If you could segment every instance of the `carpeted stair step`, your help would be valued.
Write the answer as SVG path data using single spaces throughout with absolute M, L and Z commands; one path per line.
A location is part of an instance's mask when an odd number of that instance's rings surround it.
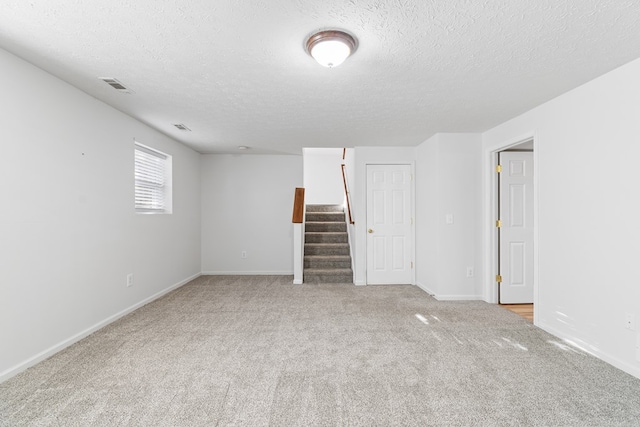
M 337 268 L 342 269 L 351 267 L 351 257 L 347 255 L 311 255 L 313 256 L 306 255 L 304 258 L 304 269 L 322 269 Z
M 351 268 L 345 268 L 343 269 L 304 269 L 304 283 L 353 283 L 353 274 Z
M 345 222 L 305 222 L 305 232 L 346 232 L 347 230 Z
M 345 222 L 345 217 L 344 212 L 308 212 L 307 210 L 305 217 L 305 222 Z
M 346 220 L 343 207 L 338 205 L 306 205 L 305 238 L 303 272 L 303 283 L 353 283 L 353 273 L 351 269 L 351 260 L 348 239 Z
M 339 205 L 306 205 L 306 212 L 344 212 L 344 210 L 343 206 Z
M 347 232 L 305 232 L 305 243 L 347 243 L 348 241 Z
M 349 244 L 347 243 L 305 243 L 304 248 L 304 255 L 350 255 Z

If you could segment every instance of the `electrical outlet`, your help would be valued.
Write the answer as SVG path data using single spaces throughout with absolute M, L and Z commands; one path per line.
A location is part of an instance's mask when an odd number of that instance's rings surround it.
M 247 257 L 247 251 L 243 250 L 242 252 L 241 250 L 241 257 L 242 259 L 246 259 Z
M 474 268 L 472 267 L 467 267 L 466 273 L 466 277 L 470 278 L 474 277 Z
M 446 214 L 445 217 L 445 223 L 448 224 L 453 224 L 454 222 L 454 215 L 452 214 Z
M 626 313 L 625 318 L 625 328 L 631 330 L 635 330 L 635 315 L 630 313 Z
M 133 273 L 131 273 L 127 275 L 126 282 L 126 286 L 129 287 L 133 286 L 134 281 L 134 277 Z

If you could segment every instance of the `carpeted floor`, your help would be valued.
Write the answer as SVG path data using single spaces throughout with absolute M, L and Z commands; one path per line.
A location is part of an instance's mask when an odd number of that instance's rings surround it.
M 640 426 L 640 381 L 593 357 L 572 348 L 508 310 L 481 302 L 438 302 L 414 286 L 291 285 L 291 276 L 203 276 L 112 324 L 36 366 L 0 385 L 0 425 L 9 426 L 497 426 Z

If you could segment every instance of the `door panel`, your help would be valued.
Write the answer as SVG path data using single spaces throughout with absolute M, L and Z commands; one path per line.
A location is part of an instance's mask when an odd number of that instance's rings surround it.
M 407 284 L 412 283 L 411 251 L 412 243 L 410 165 L 367 165 L 367 284 Z
M 500 303 L 533 303 L 533 170 L 533 152 L 502 152 L 499 156 L 502 172 L 499 177 L 499 212 L 502 226 L 499 230 L 499 251 L 500 273 L 502 280 L 500 287 Z
M 373 203 L 373 224 L 376 225 L 385 223 L 385 197 L 386 195 L 384 191 L 372 191 Z
M 374 260 L 373 269 L 376 271 L 385 271 L 386 269 L 385 265 L 386 253 L 386 239 L 381 236 L 376 236 L 372 238 L 374 250 Z
M 511 286 L 522 286 L 526 285 L 525 276 L 526 253 L 525 246 L 522 242 L 511 242 L 509 254 L 510 264 L 509 268 L 510 282 Z
M 404 251 L 406 244 L 406 240 L 404 236 L 392 236 L 393 248 L 393 263 L 392 267 L 394 271 L 404 270 L 406 262 L 406 255 Z
M 513 184 L 509 186 L 510 194 L 509 193 L 510 202 L 508 217 L 510 227 L 524 227 L 525 225 L 526 208 L 525 201 L 525 196 L 526 190 L 524 185 L 518 184 Z

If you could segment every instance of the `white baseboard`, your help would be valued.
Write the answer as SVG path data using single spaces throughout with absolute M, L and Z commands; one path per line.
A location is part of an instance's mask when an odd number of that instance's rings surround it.
M 284 275 L 293 276 L 295 272 L 291 271 L 204 271 L 200 274 L 205 275 L 245 275 L 249 276 L 256 275 Z
M 438 300 L 439 301 L 470 301 L 483 300 L 482 296 L 478 295 L 434 295 L 434 298 Z
M 294 278 L 293 283 L 293 284 L 298 285 L 303 284 L 303 280 L 297 279 L 299 280 L 295 280 Z
M 46 359 L 102 328 L 124 316 L 153 301 L 178 288 L 198 277 L 202 274 L 198 273 L 175 284 L 113 315 L 105 319 L 69 338 L 41 352 L 19 364 L 0 373 L 0 384 L 12 377 Z
M 425 285 L 419 282 L 416 282 L 416 285 L 421 289 L 439 301 L 465 301 L 484 300 L 481 295 L 443 295 L 435 293 Z
M 416 282 L 416 286 L 417 286 L 429 295 L 434 296 L 434 292 L 425 285 L 420 282 Z
M 640 367 L 631 364 L 621 360 L 607 353 L 603 352 L 596 347 L 589 343 L 571 336 L 553 327 L 541 322 L 534 322 L 535 326 L 557 337 L 587 353 L 592 355 L 617 368 L 639 379 L 640 379 Z

